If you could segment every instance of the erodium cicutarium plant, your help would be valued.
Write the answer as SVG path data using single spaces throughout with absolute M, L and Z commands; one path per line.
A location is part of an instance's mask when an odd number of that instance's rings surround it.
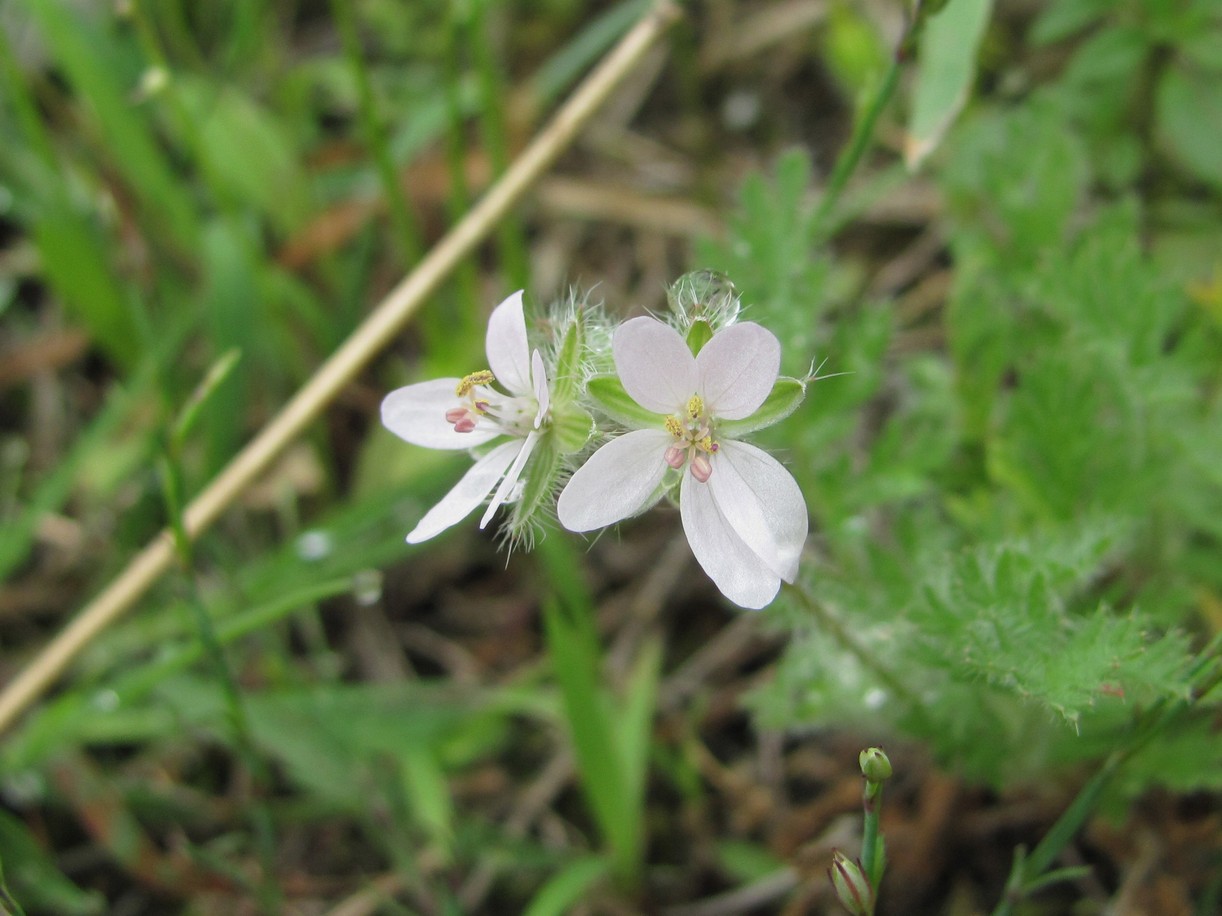
M 430 539 L 482 507 L 481 529 L 505 506 L 509 509 L 506 527 L 511 540 L 529 541 L 552 513 L 570 531 L 590 533 L 642 513 L 663 499 L 677 502 L 687 540 L 700 566 L 729 600 L 744 608 L 762 608 L 774 599 L 782 581 L 794 582 L 808 529 L 807 509 L 798 485 L 782 463 L 744 438 L 790 415 L 804 399 L 805 381 L 780 376 L 781 346 L 775 335 L 758 323 L 738 320 L 739 304 L 733 287 L 705 271 L 684 277 L 673 286 L 668 321 L 637 316 L 612 328 L 601 310 L 570 298 L 542 322 L 540 339 L 532 341 L 520 292 L 511 295 L 491 313 L 486 339 L 487 365 L 464 376 L 417 383 L 392 392 L 382 404 L 383 424 L 402 439 L 424 447 L 467 451 L 475 464 L 406 537 L 411 544 Z

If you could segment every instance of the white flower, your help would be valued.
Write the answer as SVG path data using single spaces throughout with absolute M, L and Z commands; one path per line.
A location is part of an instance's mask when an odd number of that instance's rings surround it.
M 510 440 L 497 445 L 481 457 L 440 502 L 430 510 L 407 536 L 408 543 L 418 543 L 433 537 L 465 518 L 491 494 L 490 502 L 479 524 L 482 530 L 500 506 L 517 498 L 523 469 L 549 419 L 550 397 L 547 376 L 539 349 L 529 350 L 521 290 L 504 300 L 490 315 L 485 344 L 489 368 L 460 378 L 445 378 L 406 386 L 390 393 L 381 404 L 382 423 L 392 432 L 410 443 L 436 449 L 470 449 L 507 435 Z M 497 382 L 508 394 L 491 386 Z
M 802 493 L 791 475 L 774 458 L 754 446 L 718 435 L 719 423 L 747 419 L 762 407 L 778 378 L 781 345 L 773 334 L 756 323 L 739 323 L 719 331 L 693 356 L 683 338 L 671 327 L 644 316 L 624 323 L 615 334 L 612 351 L 622 387 L 637 404 L 656 415 L 656 425 L 624 433 L 603 446 L 574 474 L 558 500 L 558 517 L 566 529 L 587 532 L 639 513 L 659 499 L 669 468 L 681 471 L 679 506 L 684 530 L 697 561 L 727 598 L 745 608 L 761 608 L 776 596 L 782 580 L 793 582 L 809 525 Z

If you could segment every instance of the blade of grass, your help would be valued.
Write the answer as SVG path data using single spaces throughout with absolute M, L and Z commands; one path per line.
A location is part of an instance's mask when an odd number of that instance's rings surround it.
M 473 4 L 473 19 L 468 28 L 468 36 L 477 72 L 479 95 L 478 101 L 481 136 L 489 155 L 494 177 L 500 177 L 509 165 L 509 149 L 505 115 L 506 104 L 504 75 L 492 46 L 493 15 L 510 15 L 508 8 L 502 5 L 482 2 Z M 505 274 L 510 288 L 527 288 L 529 279 L 529 258 L 521 221 L 515 214 L 508 214 L 498 229 L 498 241 Z
M 641 791 L 648 740 L 660 652 L 647 650 L 633 672 L 626 709 L 616 709 L 601 683 L 602 661 L 592 602 L 578 571 L 580 567 L 569 544 L 557 537 L 542 540 L 537 548 L 558 597 L 545 601 L 544 620 L 549 652 L 561 693 L 583 788 L 611 856 L 611 868 L 617 879 L 628 886 L 635 885 L 643 856 Z
M 151 133 L 148 122 L 137 114 L 127 97 L 134 85 L 121 85 L 121 75 L 133 71 L 132 62 L 123 57 L 124 49 L 89 15 L 52 0 L 33 0 L 27 5 L 54 56 L 91 114 L 113 163 L 138 196 L 154 227 L 160 226 L 176 244 L 188 250 L 194 248 L 198 231 L 194 208 L 185 185 L 176 180 Z M 150 231 L 149 238 L 157 238 L 158 233 Z
M 590 888 L 605 877 L 608 871 L 606 861 L 601 858 L 583 858 L 570 863 L 551 878 L 534 897 L 525 911 L 525 916 L 560 916 L 569 912 L 572 905 L 580 901 Z
M 387 203 L 391 224 L 404 264 L 412 264 L 418 259 L 421 247 L 418 229 L 393 161 L 387 139 L 385 127 L 379 116 L 368 69 L 361 50 L 354 5 L 346 0 L 331 0 L 332 14 L 340 34 L 345 57 L 356 80 L 358 112 L 362 129 L 377 171 Z
M 648 13 L 601 62 L 503 176 L 390 294 L 284 407 L 184 511 L 184 527 L 189 537 L 197 537 L 263 472 L 282 451 L 394 337 L 461 260 L 471 252 L 563 152 L 606 99 L 678 17 L 678 10 L 667 0 L 658 0 Z M 164 532 L 146 546 L 93 602 L 87 605 L 0 694 L 0 733 L 8 729 L 15 719 L 50 686 L 89 642 L 140 598 L 174 561 L 170 533 Z

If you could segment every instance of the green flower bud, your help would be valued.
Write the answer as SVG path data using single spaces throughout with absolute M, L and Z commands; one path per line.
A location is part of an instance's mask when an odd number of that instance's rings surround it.
M 885 781 L 893 776 L 893 770 L 891 762 L 883 750 L 877 747 L 872 747 L 862 751 L 859 757 L 859 764 L 863 775 L 868 781 L 878 783 Z
M 741 308 L 738 291 L 727 277 L 717 272 L 705 269 L 687 273 L 672 284 L 667 293 L 668 302 L 672 315 L 670 323 L 678 329 L 695 352 L 715 333 L 735 321 Z
M 828 870 L 828 875 L 840 901 L 853 916 L 870 916 L 874 910 L 874 892 L 859 863 L 848 859 L 838 850 L 834 852 L 832 862 Z

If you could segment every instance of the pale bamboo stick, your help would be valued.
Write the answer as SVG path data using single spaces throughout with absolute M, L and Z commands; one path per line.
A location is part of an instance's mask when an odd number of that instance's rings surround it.
M 455 266 L 483 240 L 507 212 L 550 167 L 616 87 L 631 73 L 643 55 L 680 15 L 670 0 L 658 0 L 647 15 L 614 47 L 485 195 L 388 295 L 283 408 L 184 511 L 184 523 L 189 537 L 195 538 L 215 520 L 394 337 Z M 18 716 L 40 697 L 94 637 L 122 615 L 171 565 L 175 555 L 169 532 L 162 532 L 21 671 L 0 694 L 0 734 L 7 730 Z

